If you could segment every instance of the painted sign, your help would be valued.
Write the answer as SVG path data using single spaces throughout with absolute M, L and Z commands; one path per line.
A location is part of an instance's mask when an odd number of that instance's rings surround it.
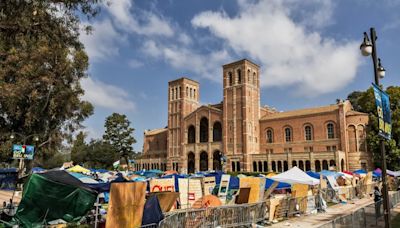
M 166 178 L 164 179 L 154 179 L 150 180 L 150 192 L 175 192 L 174 179 L 175 178 Z
M 223 174 L 221 178 L 220 187 L 219 186 L 218 196 L 223 204 L 225 204 L 226 200 L 226 197 L 229 189 L 230 175 L 224 174 Z
M 33 158 L 35 149 L 34 146 L 28 145 L 13 145 L 13 159 L 23 159 L 32 160 Z
M 190 208 L 196 201 L 202 197 L 202 188 L 201 181 L 202 180 L 198 179 L 179 178 L 178 180 L 180 197 L 181 208 L 183 209 Z
M 253 203 L 261 201 L 263 198 L 265 189 L 265 185 L 266 179 L 261 177 L 245 177 L 238 179 L 240 180 L 239 185 L 240 183 L 240 188 L 250 187 L 251 188 L 249 198 L 249 203 Z
M 385 139 L 390 140 L 391 138 L 391 132 L 392 128 L 391 123 L 391 115 L 390 104 L 389 95 L 380 89 L 376 84 L 372 83 L 374 91 L 375 100 L 378 116 L 378 121 L 379 135 L 385 138 Z
M 203 191 L 204 195 L 208 195 L 212 194 L 212 192 L 215 186 L 216 186 L 215 177 L 211 176 L 213 177 L 204 177 L 202 180 L 203 187 Z

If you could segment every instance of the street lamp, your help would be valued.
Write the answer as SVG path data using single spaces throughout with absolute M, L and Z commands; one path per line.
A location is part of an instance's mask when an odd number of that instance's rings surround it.
M 371 55 L 373 63 L 375 84 L 380 87 L 379 79 L 382 79 L 385 75 L 385 70 L 381 64 L 381 60 L 377 57 L 376 44 L 377 36 L 374 28 L 370 28 L 370 37 L 368 37 L 368 33 L 364 32 L 364 38 L 363 42 L 360 46 L 361 53 L 363 56 L 367 56 Z M 385 146 L 384 141 L 381 137 L 380 141 L 380 145 L 382 164 L 382 181 L 383 203 L 384 211 L 385 227 L 390 228 L 390 210 L 389 205 L 388 192 L 386 178 L 386 163 Z

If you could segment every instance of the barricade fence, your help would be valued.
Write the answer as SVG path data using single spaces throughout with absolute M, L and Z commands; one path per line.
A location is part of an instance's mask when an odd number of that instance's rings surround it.
M 333 228 L 348 227 L 361 228 L 374 225 L 378 228 L 378 223 L 383 220 L 383 201 L 373 203 L 369 204 L 347 215 L 339 217 L 333 220 L 318 227 L 319 228 Z M 400 203 L 400 191 L 399 191 L 389 193 L 389 205 L 392 209 L 395 206 Z

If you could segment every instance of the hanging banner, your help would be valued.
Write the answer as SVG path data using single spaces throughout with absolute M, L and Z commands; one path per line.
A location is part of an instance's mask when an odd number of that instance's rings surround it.
M 377 107 L 378 119 L 379 135 L 383 137 L 388 140 L 392 139 L 391 138 L 391 113 L 390 106 L 389 95 L 380 89 L 376 84 L 372 83 L 374 91 L 376 107 Z
M 175 192 L 174 178 L 168 178 L 164 179 L 154 179 L 150 180 L 150 192 Z
M 34 155 L 34 146 L 28 145 L 13 145 L 13 159 L 23 159 L 32 160 Z

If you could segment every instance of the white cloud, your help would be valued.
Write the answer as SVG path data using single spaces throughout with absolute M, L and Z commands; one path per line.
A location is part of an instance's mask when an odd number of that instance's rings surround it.
M 297 7 L 291 7 L 292 1 L 260 1 L 254 4 L 249 4 L 240 0 L 240 9 L 238 15 L 231 17 L 223 12 L 206 11 L 195 16 L 192 20 L 192 24 L 197 28 L 206 28 L 216 37 L 223 40 L 237 55 L 248 56 L 261 64 L 263 68 L 261 81 L 263 86 L 296 86 L 300 93 L 315 95 L 335 91 L 351 81 L 355 77 L 357 68 L 360 63 L 358 51 L 358 42 L 351 41 L 341 42 L 328 38 L 323 38 L 316 28 L 312 31 L 303 23 L 294 21 L 290 16 Z M 328 20 L 330 15 L 313 14 L 313 18 L 323 18 L 325 22 L 315 27 L 322 27 Z M 316 7 L 324 7 L 329 5 L 317 3 Z
M 101 107 L 118 111 L 132 111 L 135 109 L 135 105 L 130 99 L 127 92 L 117 86 L 109 85 L 97 80 L 93 80 L 92 78 L 85 78 L 81 80 L 81 84 L 85 92 L 83 99 L 89 101 L 95 106 Z
M 132 59 L 128 61 L 128 65 L 132 68 L 139 68 L 143 66 L 144 64 L 144 63 L 140 61 L 135 59 Z
M 168 23 L 166 19 L 160 16 L 148 11 L 141 10 L 137 10 L 133 14 L 133 0 L 117 0 L 108 3 L 106 8 L 109 12 L 114 20 L 117 27 L 123 30 L 130 32 L 134 32 L 141 35 L 146 35 L 151 36 L 153 35 L 170 37 L 174 35 L 172 26 Z M 135 17 L 135 14 L 140 15 Z
M 110 20 L 106 19 L 102 21 L 97 21 L 92 24 L 93 29 L 92 33 L 88 34 L 82 32 L 80 36 L 80 41 L 84 44 L 86 52 L 87 52 L 91 60 L 96 61 L 103 60 L 110 57 L 117 56 L 119 53 L 119 45 L 122 43 L 126 43 L 126 36 L 123 35 L 115 30 Z

